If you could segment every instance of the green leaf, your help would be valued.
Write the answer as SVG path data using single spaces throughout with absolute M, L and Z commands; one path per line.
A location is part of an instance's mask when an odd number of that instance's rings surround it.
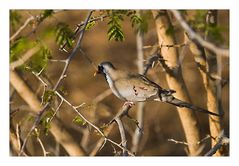
M 87 124 L 86 123 L 81 117 L 77 115 L 72 121 L 76 124 L 83 126 Z
M 50 16 L 52 16 L 52 15 L 54 11 L 52 10 L 44 10 L 42 13 L 39 21 L 41 22 L 45 19 Z
M 43 101 L 44 103 L 51 102 L 53 97 L 55 94 L 56 93 L 52 90 L 46 90 L 43 95 Z
M 40 130 L 37 128 L 35 128 L 31 134 L 32 136 L 39 137 L 40 135 Z
M 42 118 L 40 122 L 40 123 L 43 128 L 44 134 L 47 135 L 48 135 L 49 131 L 51 127 L 51 120 L 54 114 L 54 112 L 51 108 L 50 110 L 48 110 L 44 116 Z
M 73 41 L 72 37 L 74 36 L 74 32 L 71 30 L 67 24 L 60 22 L 56 27 L 55 31 L 56 37 L 56 41 L 59 46 L 61 46 L 66 43 L 67 47 L 72 48 L 73 45 Z
M 175 31 L 173 26 L 171 25 L 167 28 L 166 33 L 166 35 L 173 35 Z
M 19 11 L 14 10 L 10 10 L 10 25 L 11 31 L 15 31 L 16 27 L 18 26 L 20 22 L 22 17 L 21 16 L 18 12 Z
M 107 30 L 108 39 L 109 41 L 113 40 L 118 41 L 123 41 L 125 39 L 124 36 L 121 25 L 121 20 L 122 22 L 124 20 L 123 16 L 128 12 L 125 10 L 112 10 L 108 13 L 110 13 L 110 17 L 109 17 L 110 19 L 108 23 L 109 27 L 108 32 Z
M 59 90 L 64 96 L 68 95 L 68 93 L 65 88 L 64 86 L 60 86 L 59 89 Z
M 134 26 L 141 24 L 143 22 L 141 17 L 140 17 L 136 15 L 132 15 L 131 18 L 130 17 L 132 27 L 136 27 Z
M 86 26 L 86 30 L 90 30 L 96 23 L 95 21 L 91 21 L 93 22 L 88 22 Z
M 44 67 L 45 69 L 48 63 L 48 57 L 52 56 L 51 55 L 51 51 L 45 46 L 40 44 L 42 43 L 39 43 L 41 46 L 40 50 L 34 55 L 31 58 L 25 65 L 24 63 L 24 68 L 30 71 L 35 71 L 33 72 L 39 73 Z
M 10 49 L 10 62 L 12 62 L 19 59 L 23 54 L 25 52 L 29 49 L 34 47 L 37 44 L 35 43 L 30 41 L 29 39 L 25 38 L 21 37 L 23 38 L 20 38 L 13 43 L 11 44 Z
M 218 26 L 209 25 L 207 26 L 206 27 L 206 35 L 207 33 L 210 37 L 210 41 L 211 40 L 216 43 L 219 44 L 223 43 L 224 41 L 222 34 L 223 29 L 222 28 Z

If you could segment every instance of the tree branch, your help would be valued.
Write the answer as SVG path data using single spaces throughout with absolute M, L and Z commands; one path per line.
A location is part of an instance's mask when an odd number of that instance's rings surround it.
M 77 109 L 79 107 L 74 106 L 59 93 L 60 92 L 55 91 L 55 94 L 68 105 L 79 115 L 82 120 L 86 122 L 86 123 L 92 127 L 103 137 L 105 141 L 108 141 L 113 144 L 117 146 L 121 149 L 126 152 L 130 155 L 134 156 L 133 153 L 130 152 L 127 148 L 120 144 L 119 144 L 112 140 L 106 137 L 106 135 L 99 129 L 101 128 L 99 128 L 84 117 Z M 117 115 L 112 121 L 112 122 L 115 121 L 116 118 L 122 118 L 122 116 L 127 115 L 128 112 L 131 107 L 124 105 L 123 107 L 123 111 L 117 114 Z
M 66 60 L 64 68 L 57 82 L 53 88 L 53 91 L 57 91 L 56 90 L 60 85 L 60 84 L 65 76 L 66 73 L 70 63 L 72 59 L 76 54 L 78 50 L 80 47 L 81 41 L 82 41 L 86 26 L 90 17 L 92 14 L 93 10 L 91 10 L 88 14 L 86 18 L 85 23 L 78 40 L 75 47 L 74 48 L 72 52 L 68 57 Z M 33 125 L 31 129 L 27 135 L 27 136 L 24 140 L 21 151 L 24 149 L 28 138 L 30 135 L 38 125 L 42 116 L 44 112 L 49 106 L 50 102 L 47 102 L 38 113 L 37 117 L 36 117 Z
M 217 142 L 204 156 L 213 156 L 221 147 L 229 144 L 229 138 L 228 138 L 224 135 L 224 131 L 220 131 L 222 132 L 218 135 Z
M 137 53 L 137 65 L 139 74 L 146 74 L 147 71 L 143 69 L 145 69 L 144 64 L 144 60 L 143 43 L 143 35 L 139 30 L 136 35 Z M 131 150 L 135 153 L 137 153 L 139 150 L 139 144 L 142 137 L 142 131 L 137 128 L 136 128 L 134 132 L 134 134 L 132 140 L 132 145 L 133 143 Z M 137 105 L 137 116 L 138 126 L 141 130 L 143 128 L 144 124 L 144 109 L 145 103 L 143 102 L 138 102 Z M 137 11 L 138 16 L 140 16 L 140 11 Z
M 227 49 L 220 48 L 216 46 L 212 43 L 209 42 L 205 40 L 191 29 L 191 28 L 182 17 L 179 11 L 175 10 L 171 10 L 171 11 L 182 27 L 187 33 L 190 37 L 191 40 L 195 40 L 201 44 L 199 45 L 201 45 L 211 51 L 218 55 L 225 56 L 225 57 L 229 57 L 229 50 Z
M 39 47 L 35 47 L 33 48 L 32 48 L 25 53 L 22 57 L 15 61 L 10 63 L 10 68 L 13 70 L 18 67 L 22 65 L 28 61 L 36 52 L 40 50 L 40 49 Z
M 10 42 L 14 40 L 22 30 L 26 28 L 26 27 L 31 21 L 35 19 L 35 18 L 36 17 L 30 16 L 18 30 L 10 37 Z
M 68 131 L 64 129 L 62 125 L 56 120 L 51 123 L 50 133 L 51 132 L 52 133 L 56 140 L 56 141 L 60 143 L 71 156 L 78 155 L 84 155 L 84 153 L 72 137 L 68 132 Z M 18 75 L 15 71 L 10 70 L 10 82 L 15 89 L 25 102 L 30 106 L 31 110 L 32 111 L 36 113 L 37 112 L 41 109 L 40 103 L 35 95 L 26 84 Z M 21 147 L 20 151 L 19 149 L 19 154 L 24 154 L 24 148 Z M 26 140 L 29 136 L 28 136 L 24 139 Z
M 81 22 L 83 23 L 78 24 L 75 30 L 74 31 L 74 35 L 72 37 L 73 41 L 75 39 L 77 35 L 81 32 L 81 28 L 85 23 L 86 22 Z M 102 21 L 106 18 L 110 16 L 108 15 L 104 15 L 94 18 L 91 19 L 87 22 L 90 23 L 94 21 Z M 66 42 L 61 46 L 60 50 L 63 50 L 64 51 L 67 44 L 67 42 Z
M 176 97 L 184 101 L 186 101 L 190 103 L 190 100 L 182 74 L 181 67 L 177 65 L 179 61 L 178 57 L 179 57 L 178 51 L 177 49 L 173 47 L 169 49 L 163 47 L 162 49 L 161 47 L 161 52 L 162 58 L 165 60 L 161 61 L 160 62 L 165 65 L 163 66 L 166 72 L 166 78 L 170 89 L 172 89 L 176 91 L 175 97 Z M 200 147 L 197 143 L 200 139 L 200 132 L 198 127 L 198 123 L 194 112 L 193 111 L 189 111 L 185 108 L 178 108 L 177 106 L 177 108 L 182 125 L 185 135 L 187 141 L 190 146 L 188 146 L 190 155 L 198 155 L 198 150 L 199 152 Z M 161 44 L 161 43 L 174 44 L 175 42 L 175 38 L 174 34 L 170 35 L 167 35 L 167 31 L 170 26 L 172 26 L 168 15 L 167 11 L 152 11 L 155 21 L 158 38 L 158 43 Z

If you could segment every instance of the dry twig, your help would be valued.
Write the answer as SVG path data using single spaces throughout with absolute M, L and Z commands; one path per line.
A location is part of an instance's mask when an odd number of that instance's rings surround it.
M 195 40 L 201 44 L 199 45 L 201 45 L 211 51 L 212 51 L 218 55 L 223 55 L 221 56 L 229 57 L 229 50 L 227 49 L 220 48 L 216 46 L 212 43 L 205 40 L 191 29 L 191 28 L 182 17 L 179 11 L 175 10 L 171 10 L 171 11 L 182 27 L 187 33 L 190 37 L 191 40 Z

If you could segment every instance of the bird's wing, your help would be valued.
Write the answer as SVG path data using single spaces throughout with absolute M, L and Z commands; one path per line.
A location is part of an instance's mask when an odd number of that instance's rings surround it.
M 115 81 L 115 85 L 118 90 L 123 97 L 130 101 L 143 101 L 147 100 L 151 98 L 154 98 L 158 96 L 158 91 L 160 87 L 156 84 L 151 81 L 142 75 L 132 75 L 130 74 L 126 77 L 122 77 L 116 80 Z

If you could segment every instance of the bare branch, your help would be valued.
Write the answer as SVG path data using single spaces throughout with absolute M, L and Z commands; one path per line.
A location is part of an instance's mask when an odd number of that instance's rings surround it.
M 146 75 L 149 69 L 152 68 L 153 68 L 153 67 L 156 62 L 160 60 L 160 57 L 156 54 L 154 54 L 150 56 L 147 60 L 145 65 L 144 66 L 144 70 L 143 75 Z
M 75 39 L 77 35 L 81 32 L 81 28 L 85 23 L 86 22 L 81 22 L 83 23 L 78 24 L 75 30 L 74 31 L 74 35 L 72 37 L 73 41 Z M 89 19 L 88 23 L 90 23 L 96 21 L 103 21 L 105 17 L 106 18 L 110 15 L 103 15 L 98 17 L 97 17 L 90 19 Z M 60 50 L 67 52 L 65 48 L 67 44 L 66 42 L 61 46 Z
M 201 44 L 199 45 L 201 45 L 211 51 L 212 51 L 218 55 L 225 56 L 225 57 L 229 57 L 229 50 L 227 49 L 220 48 L 216 46 L 212 43 L 209 42 L 205 40 L 195 32 L 191 29 L 191 28 L 182 17 L 179 11 L 175 10 L 171 10 L 171 11 L 182 27 L 187 33 L 190 37 L 191 40 L 195 40 Z
M 65 78 L 67 70 L 72 59 L 77 53 L 77 52 L 80 47 L 81 41 L 82 41 L 86 26 L 90 17 L 92 14 L 93 10 L 91 10 L 88 14 L 86 18 L 85 23 L 78 40 L 77 43 L 72 52 L 68 57 L 66 60 L 66 62 L 63 70 L 58 80 L 53 89 L 53 91 L 57 91 L 56 90 L 60 85 L 61 81 L 62 83 L 63 78 Z M 31 129 L 27 135 L 27 136 L 24 140 L 21 151 L 23 150 L 26 144 L 26 142 L 28 138 L 33 131 L 38 125 L 40 121 L 41 117 L 46 109 L 47 109 L 50 104 L 50 102 L 47 102 L 38 113 L 37 117 L 36 117 L 33 125 Z M 40 108 L 39 106 L 38 108 Z
M 207 156 L 211 156 L 215 154 L 221 147 L 229 144 L 229 138 L 227 138 L 224 134 L 224 130 L 222 130 L 220 134 L 218 136 L 217 140 L 218 140 L 216 144 L 204 155 Z
M 40 145 L 41 148 L 43 152 L 43 156 L 48 156 L 46 155 L 50 153 L 46 151 L 44 146 L 40 138 L 38 137 L 37 136 L 37 140 Z
M 45 16 L 41 15 L 43 14 L 35 16 L 30 16 L 18 30 L 10 37 L 10 42 L 12 42 L 22 31 L 23 30 L 24 30 L 31 21 L 35 19 L 37 20 L 41 20 L 41 18 Z M 42 21 L 37 21 L 37 25 L 35 25 L 35 28 L 26 36 L 30 36 L 28 35 L 32 34 L 32 32 L 35 32 L 41 22 Z M 54 10 L 53 13 L 57 13 L 63 10 Z
M 31 21 L 35 19 L 35 18 L 36 17 L 30 16 L 18 30 L 10 37 L 10 42 L 14 40 L 21 31 L 26 28 L 26 27 Z
M 132 145 L 133 143 L 131 150 L 135 153 L 137 153 L 139 150 L 139 144 L 141 140 L 143 131 L 142 133 L 141 129 L 143 128 L 144 124 L 144 112 L 145 104 L 144 102 L 141 102 L 137 103 L 137 123 L 137 127 L 134 132 L 132 139 Z M 147 69 L 145 70 L 144 64 L 144 60 L 143 43 L 143 34 L 139 32 L 136 35 L 137 53 L 137 65 L 139 74 L 145 74 L 147 73 Z M 137 15 L 141 16 L 140 15 L 140 11 L 137 11 Z
M 18 67 L 22 65 L 32 57 L 35 53 L 39 51 L 40 48 L 39 47 L 36 47 L 32 48 L 25 53 L 22 57 L 15 61 L 11 63 L 10 64 L 10 68 L 13 70 Z
M 74 156 L 75 155 L 84 155 L 84 153 L 72 137 L 56 119 L 56 120 L 51 123 L 51 126 L 50 131 L 53 135 L 55 137 L 56 141 L 60 143 L 70 155 Z M 39 111 L 41 108 L 41 107 L 40 103 L 35 95 L 26 84 L 18 75 L 15 71 L 10 70 L 10 81 L 12 85 L 25 102 L 29 105 L 31 109 L 30 111 L 35 113 Z M 23 144 L 25 140 L 25 145 L 27 140 L 30 135 L 30 132 L 29 132 L 23 141 L 22 146 L 19 152 L 19 155 L 24 154 L 25 156 L 23 145 Z
M 188 147 L 188 143 L 183 141 L 178 141 L 174 139 L 168 139 L 169 142 L 172 142 L 176 144 L 180 144 L 187 145 Z
M 128 154 L 133 156 L 133 154 L 125 147 L 106 137 L 106 135 L 99 129 L 101 128 L 99 128 L 88 120 L 78 111 L 76 106 L 74 106 L 59 93 L 60 92 L 55 91 L 55 94 L 68 105 L 80 116 L 80 119 L 81 117 L 86 123 L 92 127 L 103 137 L 105 141 L 108 141 L 113 144 L 117 146 L 122 149 L 122 150 L 127 151 Z M 123 111 L 118 114 L 117 114 L 116 118 L 120 117 L 120 118 L 128 112 L 131 107 L 127 106 L 125 106 L 124 108 L 123 106 Z M 111 121 L 113 121 L 116 119 L 114 118 L 115 119 Z
M 100 151 L 102 149 L 106 142 L 106 140 L 103 136 L 96 144 L 94 148 L 90 153 L 89 155 L 91 156 L 95 156 L 99 150 Z M 108 136 L 112 130 L 114 126 L 112 125 L 110 126 L 105 130 L 107 131 L 104 131 L 105 136 L 108 137 Z
M 174 47 L 175 48 L 180 48 L 188 45 L 186 44 L 188 43 L 184 43 L 180 44 L 167 44 L 153 45 L 154 46 L 151 45 L 143 46 L 143 49 L 147 49 L 156 47 L 157 48 L 167 47 L 168 48 Z
M 120 133 L 122 145 L 125 149 L 126 147 L 127 149 L 127 143 L 125 131 L 123 124 L 120 117 L 118 117 L 114 120 L 117 122 Z M 124 149 L 123 150 L 122 156 L 123 155 L 124 156 L 128 156 L 128 154 L 126 150 Z
M 190 102 L 190 98 L 183 78 L 182 76 L 182 72 L 181 68 L 178 63 L 179 59 L 178 60 L 179 54 L 177 49 L 173 47 L 169 49 L 163 47 L 160 51 L 161 54 L 159 54 L 163 60 L 164 61 L 160 61 L 163 67 L 166 72 L 166 79 L 168 83 L 170 89 L 174 89 L 177 93 L 174 96 L 184 101 Z M 186 139 L 190 146 L 188 146 L 190 156 L 191 155 L 198 155 L 198 151 L 200 148 L 198 144 L 197 146 L 197 143 L 200 139 L 200 133 L 198 125 L 198 122 L 194 112 L 190 111 L 189 110 L 188 112 L 186 108 L 181 108 L 177 107 L 180 119 L 182 124 Z M 172 24 L 167 11 L 164 10 L 160 11 L 152 11 L 155 21 L 159 46 L 161 43 L 174 44 L 176 36 L 172 35 L 167 35 L 166 33 L 168 29 Z

